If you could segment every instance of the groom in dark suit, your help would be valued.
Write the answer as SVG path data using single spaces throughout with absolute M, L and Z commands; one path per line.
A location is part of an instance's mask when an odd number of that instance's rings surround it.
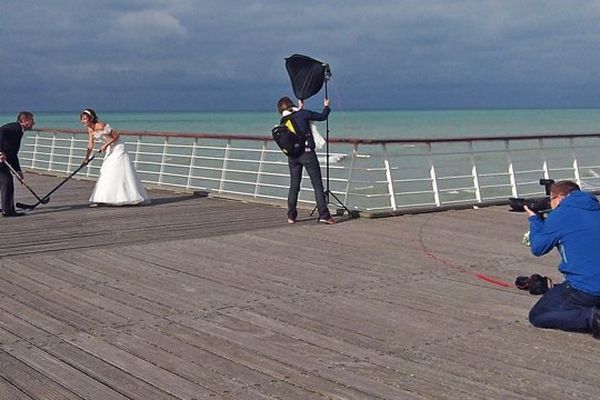
M 18 157 L 22 137 L 25 131 L 32 129 L 35 123 L 34 116 L 31 112 L 24 111 L 20 113 L 17 118 L 17 122 L 7 124 L 0 127 L 0 198 L 2 209 L 2 215 L 5 217 L 21 216 L 25 214 L 16 211 L 14 204 L 14 182 L 9 168 L 6 163 L 10 164 L 22 180 L 23 176 Z

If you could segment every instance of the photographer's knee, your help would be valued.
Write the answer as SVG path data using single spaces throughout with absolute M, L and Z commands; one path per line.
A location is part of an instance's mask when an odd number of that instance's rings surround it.
M 535 311 L 535 306 L 534 308 L 530 310 L 528 318 L 530 323 L 534 326 L 537 327 L 542 327 L 542 320 L 540 317 L 540 313 Z

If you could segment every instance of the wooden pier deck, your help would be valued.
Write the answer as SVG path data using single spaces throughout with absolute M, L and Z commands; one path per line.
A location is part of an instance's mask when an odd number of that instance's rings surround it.
M 288 226 L 283 208 L 176 193 L 151 191 L 151 206 L 90 209 L 86 202 L 94 182 L 72 180 L 44 204 L 23 218 L 0 218 L 0 399 L 61 399 L 117 400 L 234 399 L 593 399 L 600 399 L 600 343 L 588 335 L 535 329 L 527 321 L 527 312 L 537 298 L 512 286 L 515 276 L 539 272 L 558 280 L 555 255 L 535 259 L 520 243 L 527 219 L 500 207 L 404 216 L 376 220 L 358 219 L 321 227 L 312 219 Z M 27 173 L 28 183 L 43 195 L 60 179 Z M 20 186 L 17 200 L 31 203 L 32 197 Z M 510 283 L 509 288 L 490 282 L 488 278 Z

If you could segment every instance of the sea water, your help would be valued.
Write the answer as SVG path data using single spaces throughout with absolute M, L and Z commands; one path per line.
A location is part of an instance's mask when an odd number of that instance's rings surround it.
M 600 109 L 501 109 L 453 110 L 399 110 L 377 111 L 350 111 L 338 110 L 334 108 L 327 123 L 319 123 L 319 128 L 324 137 L 327 127 L 331 138 L 419 139 L 436 138 L 510 136 L 568 133 L 591 133 L 600 132 Z M 157 132 L 181 132 L 254 135 L 269 136 L 271 127 L 278 122 L 279 116 L 272 111 L 236 112 L 100 112 L 100 119 L 108 123 L 116 130 L 150 131 Z M 58 128 L 81 129 L 78 110 L 73 112 L 36 112 L 36 128 Z M 0 124 L 15 121 L 16 114 L 0 113 Z

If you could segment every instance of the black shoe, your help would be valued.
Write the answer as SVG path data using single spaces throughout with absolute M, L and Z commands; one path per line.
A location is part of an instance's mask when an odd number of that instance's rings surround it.
M 600 310 L 598 307 L 594 307 L 592 314 L 592 321 L 591 325 L 592 331 L 592 336 L 596 339 L 600 339 Z
M 14 212 L 4 213 L 4 212 L 2 213 L 3 217 L 18 217 L 25 216 L 26 214 L 21 212 L 13 211 Z

